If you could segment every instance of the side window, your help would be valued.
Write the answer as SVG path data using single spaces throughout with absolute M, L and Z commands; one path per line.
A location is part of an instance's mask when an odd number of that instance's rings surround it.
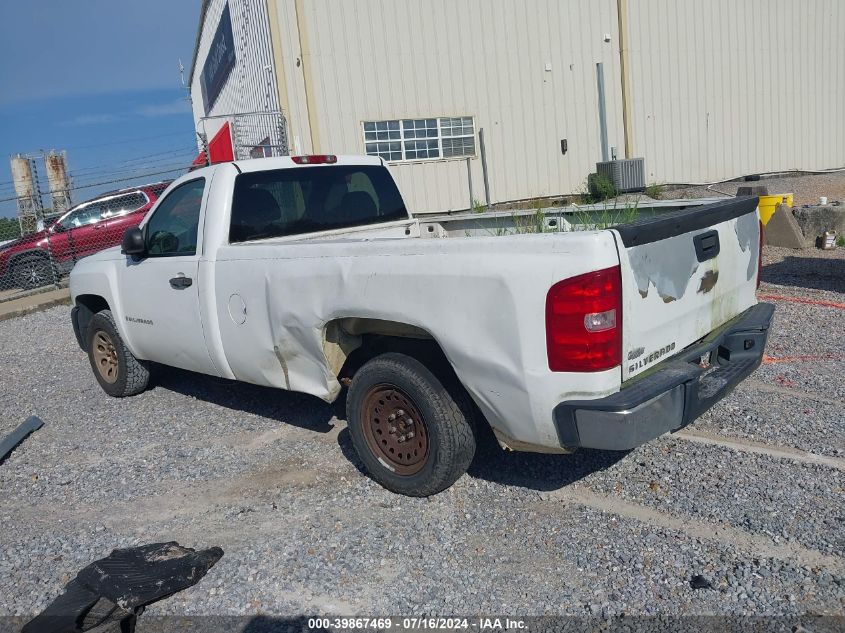
M 139 192 L 123 195 L 104 201 L 102 215 L 103 219 L 109 219 L 127 214 L 139 209 L 144 206 L 147 202 L 146 196 Z
M 102 210 L 99 204 L 95 202 L 80 206 L 69 214 L 60 222 L 64 229 L 72 229 L 99 222 L 102 218 L 101 214 Z
M 173 190 L 162 200 L 145 227 L 146 250 L 149 256 L 195 255 L 198 236 L 198 229 L 202 199 L 205 184 L 205 180 L 201 178 L 184 183 Z
M 317 232 L 408 219 L 408 214 L 400 194 L 387 169 L 380 165 L 334 165 L 292 168 L 244 173 L 236 176 L 229 237 L 231 243 Z

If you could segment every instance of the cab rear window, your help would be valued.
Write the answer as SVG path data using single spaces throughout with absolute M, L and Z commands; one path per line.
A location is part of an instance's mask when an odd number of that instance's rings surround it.
M 316 232 L 407 219 L 408 214 L 396 185 L 384 166 L 332 166 L 292 168 L 240 174 L 236 177 L 229 235 L 231 243 Z

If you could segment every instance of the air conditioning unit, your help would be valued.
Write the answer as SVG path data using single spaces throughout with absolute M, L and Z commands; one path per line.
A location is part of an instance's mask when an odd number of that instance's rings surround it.
M 631 159 L 621 159 L 596 163 L 596 172 L 612 181 L 617 191 L 621 193 L 643 191 L 646 186 L 645 177 L 644 158 L 635 158 Z

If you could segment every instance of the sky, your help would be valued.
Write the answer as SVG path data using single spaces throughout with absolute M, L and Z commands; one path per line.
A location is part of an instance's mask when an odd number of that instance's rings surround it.
M 106 190 L 176 177 L 197 154 L 189 97 L 180 80 L 180 58 L 184 66 L 187 83 L 199 16 L 200 0 L 31 0 L 15 2 L 4 0 L 0 9 L 0 216 L 15 216 L 16 208 L 8 158 L 13 154 L 53 149 L 67 151 L 67 162 L 73 182 L 72 200 L 75 204 Z M 43 163 L 38 163 L 41 180 L 45 183 Z M 49 196 L 44 197 L 45 207 L 50 205 Z

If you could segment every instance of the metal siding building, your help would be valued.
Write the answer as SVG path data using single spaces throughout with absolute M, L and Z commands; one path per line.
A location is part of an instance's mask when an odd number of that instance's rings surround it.
M 812 170 L 845 167 L 845 1 L 835 0 L 628 0 L 628 25 L 630 37 L 632 123 L 634 154 L 645 157 L 649 182 L 707 182 L 767 171 L 801 169 Z
M 237 113 L 280 110 L 279 91 L 272 53 L 271 37 L 266 0 L 206 0 L 202 6 L 200 27 L 196 42 L 194 64 L 191 70 L 191 92 L 193 113 L 198 132 L 206 134 L 210 139 L 224 123 L 222 116 Z M 228 6 L 230 12 L 236 62 L 211 107 L 206 106 L 202 84 L 202 67 L 209 55 L 209 51 L 224 10 Z M 197 59 L 203 62 L 197 69 Z M 255 142 L 263 140 L 256 137 Z
M 475 199 L 484 199 L 477 133 L 484 128 L 493 203 L 578 192 L 601 156 L 595 63 L 604 63 L 609 142 L 621 155 L 644 156 L 648 182 L 708 182 L 750 173 L 786 169 L 818 169 L 845 166 L 845 3 L 837 0 L 495 0 L 228 0 L 238 60 L 209 115 L 282 108 L 287 118 L 287 135 L 291 153 L 362 153 L 381 146 L 385 156 L 413 159 L 391 162 L 391 167 L 413 211 L 440 211 L 469 207 L 466 154 L 470 152 Z M 206 113 L 199 80 L 226 1 L 208 0 L 204 5 L 191 83 L 197 121 Z M 455 123 L 472 118 L 472 146 L 450 136 L 468 131 Z M 434 158 L 419 150 L 427 134 Z M 561 152 L 561 139 L 567 139 L 568 153 Z

